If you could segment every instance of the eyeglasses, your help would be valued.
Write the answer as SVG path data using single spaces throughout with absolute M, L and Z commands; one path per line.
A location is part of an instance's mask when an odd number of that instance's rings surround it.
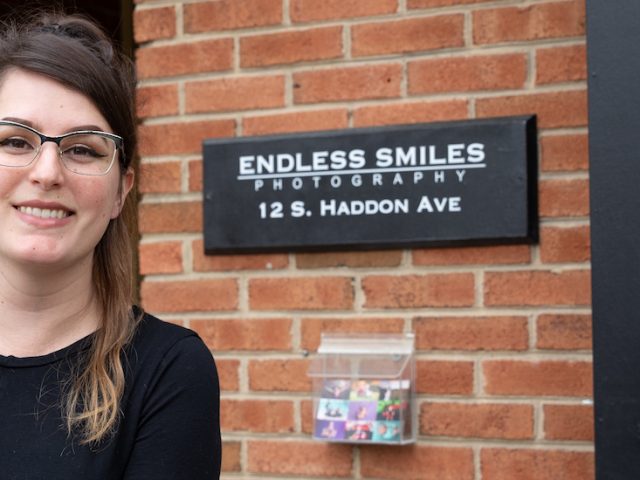
M 123 138 L 117 135 L 99 131 L 77 131 L 58 136 L 47 136 L 28 126 L 10 121 L 0 121 L 0 165 L 7 167 L 26 167 L 36 159 L 44 142 L 54 142 L 58 147 L 59 157 L 64 167 L 76 174 L 96 176 L 107 174 L 113 166 L 117 151 L 120 149 L 124 165 Z

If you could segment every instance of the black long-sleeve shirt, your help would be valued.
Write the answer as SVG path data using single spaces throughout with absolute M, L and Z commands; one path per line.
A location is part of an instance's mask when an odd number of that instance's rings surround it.
M 125 354 L 126 385 L 121 407 L 122 415 L 117 429 L 110 439 L 95 445 L 80 445 L 79 439 L 67 434 L 60 407 L 62 386 L 69 377 L 70 369 L 80 363 L 90 344 L 92 335 L 58 351 L 44 356 L 24 358 L 0 356 L 0 479 L 15 480 L 100 479 L 152 480 L 173 479 L 206 480 L 219 478 L 221 450 L 219 419 L 219 385 L 214 361 L 208 349 L 195 333 L 187 329 L 163 322 L 146 314 Z

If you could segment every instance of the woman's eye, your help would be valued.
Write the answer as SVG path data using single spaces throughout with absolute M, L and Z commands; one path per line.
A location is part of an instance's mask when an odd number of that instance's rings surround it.
M 84 158 L 85 159 L 98 158 L 103 157 L 95 150 L 87 146 L 81 145 L 76 145 L 66 149 L 63 153 L 64 155 L 76 159 Z
M 27 150 L 31 150 L 33 147 L 25 140 L 21 138 L 8 138 L 0 141 L 0 145 L 5 149 L 9 149 L 18 151 Z

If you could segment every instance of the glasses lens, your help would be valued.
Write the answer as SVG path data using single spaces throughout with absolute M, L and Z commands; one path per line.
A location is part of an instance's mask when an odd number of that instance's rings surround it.
M 99 133 L 94 132 L 90 133 L 80 133 L 67 136 L 62 139 L 60 143 L 61 158 L 65 166 L 72 171 L 79 174 L 90 175 L 100 175 L 108 172 L 114 160 L 117 147 L 114 140 Z
M 28 165 L 33 159 L 37 153 L 40 142 L 38 135 L 31 131 L 22 127 L 14 125 L 0 125 L 0 165 L 12 167 L 19 167 Z

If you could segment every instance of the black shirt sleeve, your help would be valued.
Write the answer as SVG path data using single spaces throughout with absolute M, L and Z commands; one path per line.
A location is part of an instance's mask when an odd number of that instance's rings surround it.
M 216 368 L 212 355 L 199 337 L 193 335 L 179 339 L 164 355 L 151 376 L 145 380 L 143 404 L 138 421 L 133 448 L 129 455 L 129 460 L 123 476 L 123 480 L 170 479 L 210 480 L 220 478 L 221 446 L 219 412 L 219 383 Z

